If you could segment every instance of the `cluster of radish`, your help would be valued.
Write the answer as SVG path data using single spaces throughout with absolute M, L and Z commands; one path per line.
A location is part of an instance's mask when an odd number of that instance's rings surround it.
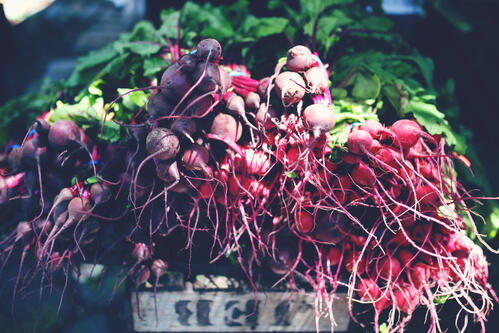
M 466 228 L 462 215 L 474 222 L 465 201 L 471 198 L 457 181 L 443 137 L 429 135 L 413 120 L 402 119 L 387 127 L 373 120 L 351 126 L 346 147 L 333 146 L 329 132 L 334 128 L 336 118 L 330 93 L 327 66 L 305 46 L 295 46 L 288 51 L 286 61 L 279 62 L 273 74 L 258 81 L 251 78 L 244 66 L 220 66 L 222 48 L 215 39 L 206 39 L 199 42 L 195 50 L 179 58 L 165 70 L 147 105 L 147 114 L 135 117 L 132 124 L 123 124 L 129 136 L 119 144 L 108 144 L 85 132 L 70 120 L 50 121 L 50 114 L 40 117 L 20 147 L 11 146 L 8 155 L 0 160 L 3 174 L 0 180 L 0 204 L 11 214 L 5 219 L 17 223 L 17 229 L 1 241 L 3 266 L 16 248 L 21 248 L 21 261 L 14 294 L 19 283 L 28 284 L 38 272 L 42 273 L 42 283 L 57 269 L 68 271 L 73 264 L 72 259 L 85 260 L 92 246 L 97 258 L 120 238 L 127 244 L 128 277 L 132 276 L 137 287 L 151 279 L 157 283 L 167 268 L 167 259 L 161 258 L 157 249 L 173 230 L 182 230 L 187 249 L 193 248 L 195 234 L 203 230 L 212 236 L 211 251 L 216 259 L 236 253 L 247 276 L 252 280 L 254 265 L 266 267 L 294 284 L 296 278 L 309 282 L 317 293 L 317 314 L 325 310 L 333 322 L 332 303 L 335 289 L 348 281 L 349 299 L 371 304 L 375 311 L 375 328 L 379 329 L 379 316 L 385 310 L 389 330 L 397 331 L 406 326 L 415 308 L 420 305 L 427 308 L 431 317 L 430 330 L 440 331 L 435 297 L 454 298 L 482 324 L 491 304 L 486 261 L 482 250 L 462 233 Z M 23 265 L 30 252 L 36 263 L 22 279 Z

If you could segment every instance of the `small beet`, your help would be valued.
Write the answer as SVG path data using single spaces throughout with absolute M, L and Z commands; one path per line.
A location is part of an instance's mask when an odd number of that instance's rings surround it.
M 202 39 L 197 45 L 197 50 L 196 55 L 199 59 L 204 60 L 208 59 L 210 61 L 215 61 L 221 59 L 222 48 L 220 44 L 217 40 L 210 38 L 206 39 Z
M 178 138 L 173 132 L 168 129 L 162 128 L 154 128 L 148 135 L 146 139 L 146 145 L 147 151 L 151 154 L 156 154 L 155 157 L 161 160 L 167 160 L 175 157 L 180 149 L 180 143 Z
M 304 72 L 304 77 L 307 84 L 307 88 L 314 94 L 323 94 L 327 88 L 329 90 L 329 80 L 326 73 L 322 68 L 318 67 L 313 67 Z
M 48 135 L 49 145 L 57 151 L 67 149 L 67 147 L 75 142 L 80 142 L 81 137 L 79 128 L 72 120 L 63 119 L 55 122 L 50 128 Z
M 260 95 L 254 92 L 251 92 L 246 96 L 245 101 L 245 106 L 250 109 L 258 109 L 260 105 Z
M 307 107 L 303 112 L 303 118 L 305 126 L 308 130 L 312 131 L 315 137 L 317 137 L 326 132 L 330 131 L 334 126 L 336 122 L 336 118 L 332 107 L 328 106 L 324 104 L 312 104 Z
M 283 72 L 276 77 L 275 84 L 275 88 L 277 95 L 283 102 L 285 106 L 288 106 L 297 103 L 304 97 L 305 93 L 305 83 L 303 79 L 299 74 L 292 72 Z
M 216 90 L 221 88 L 221 74 L 219 68 L 216 64 L 212 63 L 198 63 L 198 64 L 193 74 L 192 80 L 192 84 L 196 84 L 203 74 L 204 72 L 204 75 L 199 83 L 196 87 L 197 90 L 203 92 L 215 92 Z
M 219 136 L 224 137 L 236 142 L 241 138 L 242 134 L 242 126 L 240 122 L 236 120 L 233 116 L 223 113 L 219 113 L 214 119 L 211 126 L 210 132 Z
M 312 66 L 313 62 L 313 58 L 310 49 L 302 45 L 297 45 L 290 49 L 287 54 L 287 58 L 286 65 L 289 70 L 295 72 L 301 72 L 305 71 Z

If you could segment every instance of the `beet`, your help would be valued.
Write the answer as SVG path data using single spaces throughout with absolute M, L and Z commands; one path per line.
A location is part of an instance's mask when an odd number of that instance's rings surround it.
M 310 93 L 318 95 L 324 93 L 326 89 L 329 89 L 329 80 L 325 71 L 320 67 L 313 67 L 304 72 L 304 77 L 307 84 L 307 88 L 312 92 Z
M 221 88 L 221 76 L 220 71 L 217 65 L 213 63 L 199 63 L 196 68 L 193 74 L 192 81 L 193 84 L 196 84 L 201 77 L 204 71 L 206 65 L 206 71 L 203 77 L 199 83 L 196 87 L 197 90 L 203 92 L 215 92 Z
M 300 72 L 305 71 L 310 68 L 314 61 L 310 49 L 302 45 L 297 45 L 292 48 L 288 51 L 287 56 L 286 67 L 291 71 L 296 72 Z
M 191 84 L 188 75 L 184 72 L 178 69 L 174 74 L 168 77 L 164 76 L 164 82 L 161 82 L 161 87 L 162 87 L 160 91 L 167 99 L 173 103 L 177 103 L 185 95 L 186 95 L 191 88 Z
M 171 183 L 180 180 L 181 176 L 179 171 L 177 161 L 164 161 L 158 160 L 156 163 L 156 174 L 158 178 L 167 183 Z
M 414 120 L 403 119 L 395 122 L 390 128 L 390 129 L 398 140 L 395 142 L 397 145 L 399 141 L 403 148 L 407 149 L 415 145 L 422 136 L 422 131 L 420 125 Z
M 305 126 L 308 130 L 312 131 L 315 137 L 319 137 L 322 134 L 329 131 L 334 127 L 336 120 L 332 107 L 328 106 L 324 104 L 310 104 L 303 112 L 303 119 Z
M 271 105 L 270 104 L 267 108 L 267 103 L 262 103 L 259 108 L 256 114 L 256 121 L 262 125 L 263 125 L 266 130 L 272 129 L 272 128 L 276 127 L 275 121 L 277 122 L 279 116 L 277 110 Z M 273 119 L 274 121 L 271 120 Z
M 63 120 L 58 120 L 51 126 L 48 134 L 48 138 L 50 147 L 57 151 L 60 151 L 68 148 L 68 146 L 72 145 L 76 142 L 80 142 L 81 138 L 80 129 L 75 123 L 70 120 L 65 119 Z
M 270 81 L 270 79 L 269 77 L 265 77 L 260 80 L 258 84 L 257 91 L 260 96 L 266 100 L 267 98 L 268 89 Z
M 185 150 L 182 156 L 182 162 L 184 167 L 189 170 L 196 171 L 202 170 L 206 168 L 210 158 L 209 150 L 205 147 L 198 144 L 193 144 L 192 146 Z
M 241 138 L 242 134 L 242 126 L 240 122 L 236 120 L 233 116 L 223 113 L 219 113 L 213 120 L 210 131 L 211 133 L 219 136 L 224 137 L 236 142 Z
M 260 95 L 254 92 L 251 92 L 246 96 L 245 101 L 245 106 L 250 109 L 258 109 L 260 105 Z
M 175 157 L 180 149 L 180 143 L 178 138 L 173 132 L 168 129 L 162 128 L 154 128 L 148 135 L 146 139 L 146 146 L 147 150 L 150 154 L 154 154 L 155 157 L 161 160 L 167 160 Z
M 187 73 L 190 73 L 195 69 L 196 65 L 196 60 L 197 60 L 195 56 L 191 54 L 187 54 L 183 56 L 182 56 L 179 61 L 178 63 L 181 67 L 181 70 Z
M 166 96 L 162 93 L 156 93 L 149 98 L 147 105 L 147 109 L 149 116 L 149 120 L 156 120 L 156 119 L 171 115 L 171 113 L 176 105 L 170 103 Z
M 204 61 L 208 58 L 209 61 L 215 61 L 221 59 L 222 48 L 220 44 L 217 40 L 210 38 L 204 39 L 199 42 L 197 46 L 197 50 L 196 55 L 199 59 Z
M 276 77 L 275 84 L 275 90 L 277 95 L 283 102 L 285 106 L 289 106 L 297 103 L 304 97 L 305 93 L 305 83 L 303 79 L 299 74 L 292 72 L 283 72 Z
M 373 140 L 370 134 L 363 130 L 353 130 L 349 135 L 347 144 L 349 151 L 355 154 L 363 154 L 368 151 L 370 151 Z

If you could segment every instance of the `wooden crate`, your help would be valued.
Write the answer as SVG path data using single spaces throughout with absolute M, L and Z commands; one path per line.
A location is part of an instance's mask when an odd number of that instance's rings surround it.
M 255 295 L 252 291 L 238 289 L 237 283 L 228 278 L 222 277 L 198 276 L 195 283 L 187 283 L 183 286 L 177 285 L 180 279 L 176 279 L 173 288 L 157 290 L 156 303 L 152 289 L 130 294 L 133 313 L 133 324 L 135 332 L 316 332 L 314 309 L 314 296 L 297 293 L 290 294 L 286 291 L 262 291 Z M 335 332 L 346 332 L 350 323 L 345 294 L 338 293 L 333 303 L 334 318 L 336 323 Z M 330 332 L 330 319 L 322 318 L 319 325 L 320 331 Z

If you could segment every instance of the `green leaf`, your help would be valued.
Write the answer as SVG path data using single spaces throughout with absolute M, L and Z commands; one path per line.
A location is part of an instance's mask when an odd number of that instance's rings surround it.
M 155 38 L 156 34 L 156 30 L 153 25 L 152 22 L 148 21 L 139 21 L 135 26 L 132 32 L 128 37 L 130 41 L 157 41 L 157 38 Z
M 116 49 L 121 53 L 123 53 L 127 50 L 133 53 L 135 53 L 141 56 L 147 56 L 152 55 L 157 53 L 161 50 L 162 46 L 157 44 L 153 44 L 152 42 L 144 41 L 138 41 L 136 42 L 131 42 L 125 43 L 117 42 L 114 44 Z
M 440 304 L 441 304 L 441 305 L 446 303 L 446 302 L 449 298 L 449 296 L 436 296 L 438 297 L 434 297 L 434 299 L 435 303 Z
M 404 111 L 408 104 L 409 95 L 405 88 L 404 84 L 397 84 L 391 83 L 393 84 L 387 84 L 382 87 L 382 92 L 388 99 L 390 103 L 395 109 L 399 114 Z
M 111 60 L 118 55 L 117 50 L 111 45 L 110 45 L 100 50 L 90 52 L 88 55 L 78 58 L 78 64 L 75 70 L 77 72 L 81 71 L 88 68 L 103 64 Z
M 290 177 L 288 178 L 293 178 L 293 179 L 297 177 L 299 175 L 296 172 L 284 171 L 285 176 Z
M 243 23 L 242 28 L 246 36 L 250 36 L 256 38 L 256 39 L 266 37 L 274 34 L 278 34 L 282 33 L 285 29 L 289 21 L 284 18 L 275 17 L 263 18 L 257 18 L 253 16 L 248 16 L 245 22 Z
M 169 11 L 163 10 L 161 14 L 161 19 L 162 23 L 159 29 L 158 28 L 158 33 L 165 36 L 169 38 L 176 38 L 177 36 L 177 29 L 178 21 L 180 17 L 180 11 Z
M 127 108 L 131 110 L 135 110 L 137 107 L 139 108 L 143 106 L 147 103 L 150 93 L 148 93 L 144 91 L 134 91 L 123 96 L 121 103 Z M 132 89 L 126 88 L 118 88 L 117 90 L 119 95 L 121 95 L 131 90 Z
M 153 76 L 159 72 L 164 71 L 169 64 L 167 61 L 160 57 L 153 57 L 155 58 L 146 59 L 144 62 L 144 67 L 143 65 L 144 72 L 144 76 Z
M 350 83 L 353 83 L 352 96 L 356 98 L 365 100 L 370 99 L 375 99 L 379 95 L 381 87 L 381 83 L 377 75 L 375 74 L 364 72 L 358 72 L 351 77 Z
M 386 32 L 390 30 L 393 26 L 393 21 L 388 18 L 384 16 L 371 16 L 361 21 L 361 23 L 366 29 L 379 31 Z

